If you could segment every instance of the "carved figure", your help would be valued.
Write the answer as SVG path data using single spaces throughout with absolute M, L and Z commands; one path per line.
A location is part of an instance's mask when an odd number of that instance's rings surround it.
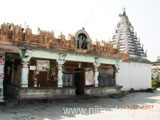
M 65 35 L 61 32 L 59 36 L 60 40 L 59 46 L 60 45 L 61 46 L 65 46 L 65 40 L 66 42 Z
M 96 51 L 99 52 L 100 48 L 100 42 L 96 40 Z
M 46 35 L 45 37 L 46 31 L 44 31 L 39 28 L 38 27 L 39 40 L 40 43 L 44 42 L 44 41 L 46 38 L 45 39 Z
M 9 29 L 7 24 L 3 23 L 1 26 L 1 35 L 8 35 L 8 33 Z
M 87 36 L 85 34 L 81 33 L 78 35 L 77 42 L 76 40 L 77 44 L 77 48 L 80 49 L 88 49 L 88 45 Z
M 84 37 L 82 40 L 82 44 L 81 48 L 83 49 L 87 49 L 88 47 L 88 43 L 86 39 Z
M 15 28 L 15 35 L 17 36 L 21 35 L 20 34 L 21 29 L 19 25 L 16 25 Z
M 27 24 L 27 28 L 25 30 L 25 40 L 27 40 L 31 38 L 32 32 L 32 28 L 31 30 Z

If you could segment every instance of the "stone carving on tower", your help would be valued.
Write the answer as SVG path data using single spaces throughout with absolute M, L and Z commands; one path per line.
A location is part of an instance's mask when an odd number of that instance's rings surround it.
M 122 14 L 119 14 L 120 20 L 116 27 L 115 32 L 112 39 L 112 43 L 115 45 L 118 45 L 121 52 L 125 53 L 129 55 L 129 57 L 137 57 L 146 58 L 147 56 L 147 55 L 144 51 L 142 46 L 141 46 L 140 42 L 137 37 L 137 35 L 134 31 L 134 28 L 129 20 L 127 14 L 126 16 L 126 12 L 125 9 L 124 9 Z

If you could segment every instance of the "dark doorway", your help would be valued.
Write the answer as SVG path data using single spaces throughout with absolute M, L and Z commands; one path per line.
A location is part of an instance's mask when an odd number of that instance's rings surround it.
M 4 98 L 6 98 L 8 94 L 9 90 L 8 92 L 7 86 L 9 85 L 10 86 L 19 86 L 20 84 L 20 78 L 21 80 L 20 76 L 21 66 L 21 62 L 19 54 L 15 53 L 6 53 L 5 56 L 5 60 L 4 71 L 4 75 L 3 88 L 3 92 Z
M 76 95 L 84 95 L 84 89 L 85 83 L 84 70 L 82 69 L 75 69 L 75 82 L 76 92 L 75 90 Z

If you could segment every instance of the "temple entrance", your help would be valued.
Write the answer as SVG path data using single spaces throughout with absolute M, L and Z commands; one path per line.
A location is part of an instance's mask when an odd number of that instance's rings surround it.
M 84 95 L 85 91 L 86 81 L 87 79 L 88 81 L 88 77 L 86 80 L 86 73 L 87 71 L 87 74 L 90 69 L 93 69 L 93 63 L 78 62 L 72 61 L 67 61 L 64 63 L 63 70 L 63 87 L 71 87 L 75 88 L 75 93 L 77 96 L 80 95 Z M 91 84 L 86 84 L 88 85 L 89 85 Z
M 20 81 L 21 77 L 20 72 L 21 74 L 21 62 L 19 54 L 15 53 L 5 53 L 5 61 L 4 70 L 4 74 L 3 89 L 4 87 L 3 92 L 4 98 L 7 98 L 8 97 L 8 93 L 10 93 L 10 89 L 9 91 L 8 86 L 14 86 L 19 87 L 20 85 Z
M 75 69 L 75 84 L 76 92 L 75 90 L 76 95 L 84 95 L 85 79 L 84 73 L 84 69 Z

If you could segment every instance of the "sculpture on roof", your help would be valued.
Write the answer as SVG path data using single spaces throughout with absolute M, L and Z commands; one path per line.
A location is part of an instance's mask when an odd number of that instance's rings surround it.
M 7 24 L 5 23 L 4 22 L 1 26 L 1 35 L 8 35 L 8 33 L 9 29 Z
M 87 37 L 85 35 L 81 34 L 79 36 L 79 42 L 81 43 L 79 47 L 82 49 L 87 49 L 88 48 L 88 44 Z
M 39 28 L 38 29 L 39 41 L 40 43 L 44 43 L 44 40 L 45 42 L 47 38 L 46 37 L 46 31 L 42 30 Z
M 100 42 L 96 40 L 96 51 L 99 52 L 100 52 Z
M 43 48 L 47 48 L 51 49 L 53 48 L 59 50 L 66 50 L 74 52 L 87 53 L 91 53 L 103 55 L 107 55 L 110 54 L 115 55 L 119 54 L 119 52 L 118 48 L 114 48 L 112 44 L 107 42 L 103 41 L 102 42 L 96 41 L 96 44 L 92 43 L 92 41 L 87 33 L 84 28 L 80 30 L 74 35 L 69 34 L 69 39 L 66 39 L 64 34 L 61 33 L 59 37 L 57 38 L 55 38 L 54 33 L 53 31 L 49 32 L 51 31 L 41 30 L 42 29 L 38 28 L 38 34 L 32 34 L 32 30 L 28 25 L 25 29 L 20 25 L 15 25 L 12 23 L 5 23 L 1 25 L 0 32 L 0 45 L 5 40 L 9 41 L 8 43 L 12 44 L 13 45 L 18 45 L 31 46 Z
M 69 47 L 74 48 L 74 44 L 75 38 L 73 35 L 69 34 L 68 37 L 69 35 L 68 46 Z
M 32 30 L 33 29 L 29 28 L 28 24 L 27 27 L 25 30 L 25 40 L 29 41 L 29 39 L 31 39 L 32 34 Z
M 16 25 L 15 28 L 15 36 L 18 36 L 19 35 L 21 31 L 21 27 L 18 25 Z
M 89 36 L 87 32 L 86 32 L 84 28 L 83 28 L 77 32 L 75 36 L 76 42 L 76 48 L 78 49 L 82 49 L 87 50 L 89 47 Z

